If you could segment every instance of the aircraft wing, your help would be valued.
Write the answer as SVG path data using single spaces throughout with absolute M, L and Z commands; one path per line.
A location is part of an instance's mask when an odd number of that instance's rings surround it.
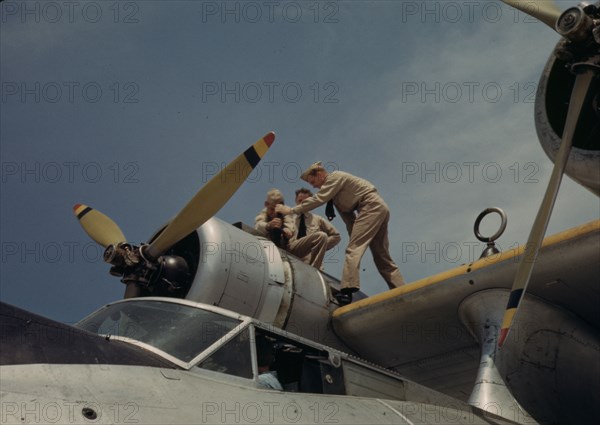
M 591 386 L 581 398 L 581 403 L 598 402 L 589 399 L 588 392 L 599 393 L 600 371 L 600 219 L 546 238 L 534 269 L 526 299 L 531 305 L 515 318 L 514 334 L 500 357 L 495 340 L 518 264 L 525 249 L 519 247 L 368 298 L 338 309 L 333 314 L 333 325 L 336 333 L 361 356 L 397 371 L 416 381 L 462 400 L 482 398 L 476 394 L 476 383 L 484 362 L 483 354 L 497 358 L 495 366 L 504 382 L 521 405 L 525 405 L 530 412 L 557 399 L 558 406 L 571 396 L 579 403 L 577 397 L 565 393 L 576 391 L 578 395 L 589 381 Z

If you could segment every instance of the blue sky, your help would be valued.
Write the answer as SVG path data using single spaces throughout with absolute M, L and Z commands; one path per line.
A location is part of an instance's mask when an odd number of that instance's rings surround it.
M 472 235 L 473 222 L 481 210 L 495 205 L 508 213 L 508 229 L 498 242 L 504 250 L 525 242 L 553 166 L 538 143 L 533 118 L 534 98 L 538 78 L 558 36 L 545 26 L 497 1 L 468 2 L 356 1 L 145 1 L 37 2 L 6 1 L 1 3 L 0 76 L 2 85 L 0 136 L 2 169 L 0 217 L 2 247 L 0 297 L 4 301 L 62 321 L 73 322 L 105 303 L 122 297 L 124 286 L 109 275 L 99 250 L 80 228 L 70 209 L 76 202 L 91 205 L 113 218 L 132 242 L 142 242 L 178 211 L 221 165 L 228 162 L 268 131 L 274 130 L 278 138 L 258 169 L 218 215 L 222 220 L 252 222 L 269 188 L 279 187 L 290 201 L 299 185 L 298 170 L 318 160 L 373 181 L 391 208 L 390 234 L 391 252 L 408 282 L 476 260 L 484 246 Z M 563 182 L 548 232 L 554 233 L 600 217 L 599 199 L 567 178 Z M 370 295 L 386 290 L 368 254 L 363 261 L 362 289 Z M 344 251 L 329 254 L 325 270 L 340 276 Z M 483 233 L 493 233 L 498 223 L 492 218 L 483 222 Z M 574 3 L 559 1 L 562 10 Z M 333 221 L 344 234 L 342 221 Z

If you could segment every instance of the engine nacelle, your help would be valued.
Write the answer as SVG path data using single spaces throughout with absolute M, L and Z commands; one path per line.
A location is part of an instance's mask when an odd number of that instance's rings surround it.
M 538 88 L 535 105 L 535 120 L 538 137 L 544 150 L 553 162 L 556 156 L 561 143 L 561 138 L 566 120 L 569 102 L 575 79 L 575 75 L 567 68 L 568 62 L 552 54 L 547 63 L 541 77 Z M 600 83 L 597 77 L 590 88 L 573 141 L 573 145 L 565 171 L 568 176 L 600 197 Z M 557 46 L 555 52 L 563 50 L 565 41 L 561 41 Z M 600 56 L 592 57 L 592 62 L 600 63 Z
M 193 275 L 184 292 L 172 295 L 194 301 L 214 305 L 256 318 L 309 339 L 334 347 L 347 349 L 335 335 L 330 326 L 330 312 L 337 306 L 333 302 L 331 287 L 338 288 L 339 281 L 304 263 L 299 259 L 276 247 L 270 240 L 253 234 L 213 217 L 168 252 L 185 258 Z

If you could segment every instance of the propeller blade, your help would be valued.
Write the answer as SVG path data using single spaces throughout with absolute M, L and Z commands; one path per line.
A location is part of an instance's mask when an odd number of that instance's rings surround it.
M 556 22 L 561 15 L 561 11 L 552 0 L 501 0 L 505 3 L 539 20 L 547 25 L 554 30 Z
M 577 123 L 590 85 L 594 76 L 594 71 L 587 70 L 577 75 L 571 97 L 561 144 L 555 162 L 549 183 L 529 236 L 522 259 L 519 264 L 502 322 L 498 343 L 499 348 L 503 345 L 509 332 L 510 328 L 528 284 L 533 270 L 553 208 L 570 152 Z
M 159 236 L 148 246 L 144 253 L 149 258 L 157 258 L 170 247 L 189 234 L 218 212 L 240 187 L 265 154 L 274 141 L 276 135 L 271 131 L 255 143 L 225 167 L 207 183 L 198 192 L 178 214 Z
M 105 248 L 110 245 L 126 241 L 126 238 L 116 223 L 111 219 L 99 211 L 92 208 L 86 205 L 80 204 L 76 204 L 73 208 L 74 213 L 84 230 L 92 239 Z

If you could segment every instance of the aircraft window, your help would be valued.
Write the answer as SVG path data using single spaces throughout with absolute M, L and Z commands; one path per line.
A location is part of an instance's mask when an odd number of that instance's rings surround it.
M 231 340 L 197 366 L 201 368 L 251 379 L 253 376 L 252 369 L 249 336 L 249 330 L 246 328 Z
M 262 333 L 256 332 L 256 339 L 257 366 L 258 374 L 258 381 L 261 386 L 265 388 L 277 390 L 283 390 L 283 386 L 279 380 L 278 373 L 274 368 L 275 354 L 275 339 L 269 337 Z
M 194 307 L 173 303 L 153 301 L 137 301 L 113 304 L 91 315 L 79 322 L 76 326 L 85 330 L 103 335 L 120 336 L 137 340 L 153 346 L 185 362 L 189 362 L 201 352 L 222 337 L 241 323 L 240 321 Z
M 256 328 L 257 356 L 259 373 L 266 371 L 274 375 L 277 379 L 284 391 L 311 393 L 344 394 L 344 389 L 342 368 L 333 366 L 330 362 L 327 351 L 317 349 L 300 343 L 296 341 L 267 332 Z M 270 359 L 269 367 L 264 367 L 265 361 L 260 361 L 263 355 Z M 270 343 L 260 342 L 265 339 Z M 269 357 L 268 349 L 272 350 Z

